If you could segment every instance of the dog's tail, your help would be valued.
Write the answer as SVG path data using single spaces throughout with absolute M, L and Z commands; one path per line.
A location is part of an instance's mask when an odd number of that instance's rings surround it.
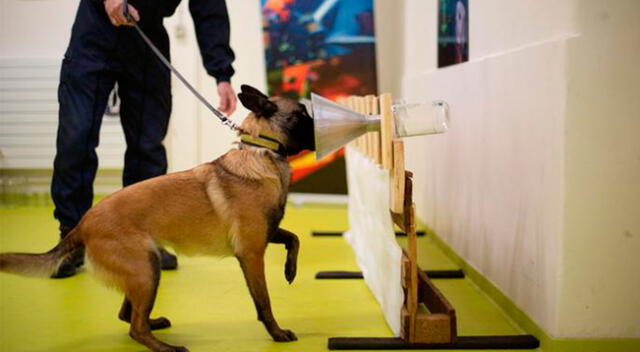
M 39 254 L 23 253 L 4 253 L 0 254 L 0 271 L 26 276 L 41 277 L 51 277 L 57 270 L 60 265 L 67 260 L 71 260 L 83 255 L 84 245 L 76 228 L 74 229 L 61 241 L 52 249 L 48 252 Z

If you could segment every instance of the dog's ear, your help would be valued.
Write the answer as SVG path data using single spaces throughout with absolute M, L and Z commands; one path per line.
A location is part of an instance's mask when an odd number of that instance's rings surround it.
M 268 100 L 267 96 L 252 94 L 243 92 L 238 94 L 238 96 L 243 106 L 253 112 L 258 116 L 268 118 L 272 116 L 277 112 L 278 108 L 276 104 Z
M 251 86 L 244 84 L 242 85 L 241 86 L 241 92 L 243 93 L 256 95 L 261 96 L 265 98 L 268 98 L 268 96 L 264 94 L 257 89 Z

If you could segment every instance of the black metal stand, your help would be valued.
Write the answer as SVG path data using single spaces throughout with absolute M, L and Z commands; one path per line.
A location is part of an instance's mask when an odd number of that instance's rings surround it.
M 447 349 L 476 349 L 480 350 L 491 349 L 535 349 L 539 347 L 540 343 L 538 339 L 532 335 L 510 335 L 508 336 L 460 336 L 456 337 L 454 342 L 443 344 L 417 343 L 409 343 L 402 339 L 397 337 L 393 338 L 337 337 L 329 338 L 328 343 L 329 350 L 414 350 Z
M 359 271 L 321 271 L 315 274 L 315 279 L 363 279 L 363 274 Z M 429 278 L 434 279 L 457 279 L 464 278 L 465 276 L 463 271 L 459 269 L 455 270 L 426 270 L 424 271 Z
M 342 232 L 331 232 L 313 231 L 311 236 L 324 237 L 335 237 L 342 236 Z M 399 237 L 405 237 L 407 236 L 405 232 L 395 232 L 395 235 Z M 425 235 L 425 231 L 418 231 L 417 230 L 416 235 L 420 237 Z

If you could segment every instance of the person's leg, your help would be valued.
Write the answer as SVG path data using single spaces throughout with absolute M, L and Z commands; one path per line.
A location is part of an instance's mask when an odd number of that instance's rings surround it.
M 147 179 L 165 174 L 167 170 L 167 159 L 163 141 L 166 135 L 171 111 L 171 87 L 170 72 L 153 55 L 139 37 L 129 38 L 127 42 L 139 46 L 135 48 L 130 48 L 130 52 L 122 55 L 124 59 L 122 72 L 118 80 L 121 103 L 121 120 L 127 145 L 123 176 L 123 186 L 127 186 Z M 160 254 L 162 269 L 168 270 L 177 268 L 177 258 L 161 248 Z M 168 58 L 168 38 L 160 36 L 160 47 L 165 49 Z M 131 52 L 137 53 L 136 57 L 130 56 Z
M 60 83 L 58 91 L 59 97 L 59 119 L 52 185 L 52 196 L 55 206 L 54 216 L 59 220 L 62 228 L 73 228 L 84 214 L 91 206 L 93 198 L 93 183 L 97 167 L 97 156 L 95 150 L 99 141 L 99 132 L 109 93 L 116 81 L 109 73 L 86 70 L 81 64 L 76 64 L 66 58 L 62 66 Z
M 98 160 L 95 150 L 99 141 L 99 132 L 103 114 L 107 103 L 108 95 L 114 84 L 115 80 L 108 72 L 89 71 L 81 65 L 65 59 L 62 66 L 59 90 L 59 120 L 51 192 L 55 206 L 54 215 L 60 222 L 60 234 L 63 238 L 79 221 L 92 204 L 93 196 L 93 183 L 96 173 Z M 69 261 L 66 265 L 61 265 L 53 277 L 60 278 L 74 275 L 76 267 L 82 264 L 82 256 Z
M 71 34 L 71 38 L 62 64 L 58 89 L 59 111 L 59 121 L 51 193 L 55 206 L 54 215 L 61 225 L 61 234 L 65 235 L 67 229 L 74 227 L 91 205 L 93 196 L 92 185 L 97 165 L 95 150 L 97 145 L 101 120 L 107 103 L 108 95 L 114 84 L 115 76 L 107 70 L 109 60 L 116 38 L 116 33 L 101 5 L 92 1 L 82 0 L 79 4 Z
M 109 37 L 109 22 L 99 21 L 102 17 L 99 8 L 86 1 L 81 1 L 78 10 L 72 32 L 72 36 L 62 64 L 58 89 L 59 111 L 59 120 L 56 145 L 56 153 L 51 188 L 51 195 L 55 205 L 54 216 L 60 223 L 60 234 L 63 238 L 79 221 L 92 204 L 93 198 L 93 184 L 97 167 L 97 158 L 95 149 L 98 144 L 100 127 L 109 94 L 115 83 L 115 76 L 107 68 L 109 43 L 113 38 Z M 81 265 L 83 257 L 71 259 L 62 265 L 53 277 L 66 277 L 74 274 L 77 265 Z M 105 26 L 104 30 L 99 29 L 101 25 Z M 87 42 L 86 38 L 94 38 Z
M 121 100 L 121 120 L 127 145 L 123 176 L 123 187 L 153 177 L 166 174 L 167 168 L 167 159 L 163 141 L 166 135 L 171 111 L 171 92 L 169 70 L 152 61 L 158 61 L 153 57 L 149 57 L 147 62 L 142 66 L 134 65 L 125 67 L 119 79 L 119 93 Z

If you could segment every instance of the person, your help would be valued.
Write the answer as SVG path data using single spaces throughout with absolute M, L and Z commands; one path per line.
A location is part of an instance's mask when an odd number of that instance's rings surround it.
M 171 109 L 171 72 L 160 62 L 123 14 L 123 0 L 80 0 L 69 44 L 63 59 L 58 90 L 59 118 L 51 193 L 55 205 L 54 216 L 60 223 L 60 237 L 65 238 L 93 203 L 93 184 L 98 164 L 95 148 L 98 144 L 101 121 L 108 102 L 108 97 L 117 82 L 121 104 L 120 116 L 126 142 L 122 180 L 124 186 L 167 173 L 166 151 L 162 143 L 167 131 Z M 197 40 L 205 69 L 216 81 L 220 104 L 219 109 L 228 115 L 236 109 L 236 98 L 230 80 L 234 73 L 232 65 L 234 54 L 229 45 L 230 28 L 225 0 L 189 0 L 189 9 L 194 22 Z M 163 18 L 173 15 L 181 0 L 130 0 L 128 10 L 140 27 L 165 56 L 169 58 L 169 37 L 163 25 Z M 74 275 L 83 260 L 83 254 L 67 258 L 52 277 L 61 278 Z M 162 248 L 161 259 L 163 269 L 177 268 L 177 258 Z

